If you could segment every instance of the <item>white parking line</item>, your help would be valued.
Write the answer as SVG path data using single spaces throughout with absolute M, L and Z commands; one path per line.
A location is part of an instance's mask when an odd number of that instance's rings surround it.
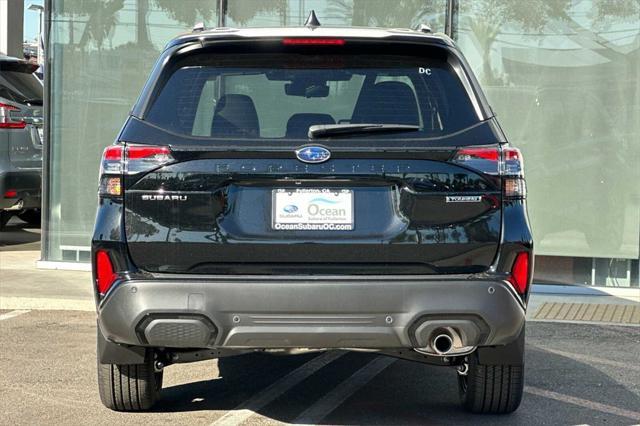
M 95 302 L 91 298 L 81 299 L 44 298 L 34 297 L 24 297 L 0 296 L 0 309 L 33 310 L 74 310 L 95 312 Z
M 14 310 L 4 314 L 0 314 L 0 321 L 12 318 L 17 316 L 23 314 L 30 312 L 29 310 Z
M 381 357 L 376 358 L 357 371 L 351 376 L 299 415 L 293 422 L 295 424 L 317 424 L 338 407 L 349 397 L 389 366 L 397 360 L 389 357 Z
M 576 360 L 579 361 L 583 361 L 589 363 L 597 363 L 611 366 L 621 368 L 627 370 L 640 371 L 640 366 L 629 363 L 620 362 L 601 358 L 567 352 L 559 350 L 549 348 L 537 345 L 530 345 L 533 347 L 540 350 Z
M 342 356 L 347 352 L 339 351 L 330 351 L 314 358 L 286 375 L 242 404 L 212 423 L 212 425 L 223 425 L 225 426 L 238 425 L 242 423 L 261 409 L 273 401 L 288 390 L 301 382 L 311 375 L 330 363 Z
M 524 390 L 528 393 L 539 396 L 579 406 L 585 408 L 635 420 L 640 420 L 640 412 L 633 411 L 584 399 L 568 395 L 529 386 L 525 386 Z

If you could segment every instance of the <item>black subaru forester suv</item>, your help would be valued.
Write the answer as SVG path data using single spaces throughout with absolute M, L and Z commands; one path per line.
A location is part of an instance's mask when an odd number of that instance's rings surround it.
M 196 32 L 172 40 L 163 52 L 119 136 L 102 157 L 98 212 L 92 243 L 92 257 L 98 318 L 98 381 L 102 402 L 111 409 L 133 411 L 151 408 L 160 393 L 164 366 L 251 352 L 291 352 L 340 349 L 374 351 L 385 355 L 457 369 L 462 406 L 475 413 L 511 413 L 522 398 L 525 313 L 533 267 L 533 244 L 527 217 L 521 152 L 509 145 L 467 62 L 447 36 L 409 30 L 306 27 L 270 29 L 218 29 Z

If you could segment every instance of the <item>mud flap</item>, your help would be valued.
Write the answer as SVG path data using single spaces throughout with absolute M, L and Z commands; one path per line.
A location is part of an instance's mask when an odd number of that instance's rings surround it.
M 522 330 L 517 338 L 512 342 L 506 345 L 498 346 L 480 347 L 477 349 L 478 363 L 484 365 L 511 365 L 516 366 L 524 364 L 525 332 L 525 325 L 523 324 Z
M 103 335 L 98 325 L 97 327 L 97 353 L 100 364 L 116 364 L 120 365 L 133 364 L 143 364 L 148 351 L 147 348 L 136 346 L 132 346 L 122 345 L 108 341 Z

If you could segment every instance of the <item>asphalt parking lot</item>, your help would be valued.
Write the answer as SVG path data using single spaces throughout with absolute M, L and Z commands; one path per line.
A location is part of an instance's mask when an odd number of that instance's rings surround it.
M 161 399 L 153 412 L 128 414 L 111 412 L 100 405 L 95 379 L 95 318 L 92 312 L 68 311 L 0 310 L 0 423 L 9 425 L 28 424 L 260 424 L 288 423 L 348 425 L 355 424 L 469 424 L 630 425 L 640 423 L 640 328 L 631 327 L 532 322 L 527 325 L 526 394 L 522 405 L 516 413 L 506 416 L 474 416 L 462 412 L 458 406 L 456 371 L 362 353 L 336 352 L 290 356 L 258 354 L 172 366 L 165 369 L 165 383 Z
M 465 413 L 458 406 L 456 371 L 362 353 L 336 352 L 291 356 L 258 354 L 172 366 L 166 368 L 162 398 L 150 413 L 115 413 L 104 408 L 99 401 L 95 376 L 95 317 L 88 272 L 36 270 L 34 266 L 39 253 L 39 231 L 14 218 L 0 238 L 0 306 L 17 305 L 0 311 L 0 425 L 47 424 L 184 424 L 209 425 L 328 424 L 337 425 L 370 424 L 398 425 L 405 424 L 464 424 L 640 425 L 640 327 L 559 322 L 529 322 L 527 332 L 526 373 L 526 392 L 522 406 L 516 413 L 506 416 L 476 416 Z M 538 296 L 532 299 L 530 310 L 535 313 L 544 300 L 557 300 Z M 618 299 L 607 297 L 586 298 L 580 300 L 589 303 L 604 299 L 603 303 L 621 303 Z
M 36 250 L 40 250 L 41 231 L 40 227 L 27 224 L 18 218 L 13 216 L 2 231 L 0 231 L 0 251 L 15 251 Z

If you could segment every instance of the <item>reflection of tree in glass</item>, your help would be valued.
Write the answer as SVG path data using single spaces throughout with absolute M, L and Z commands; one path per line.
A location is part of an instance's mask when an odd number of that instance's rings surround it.
M 494 42 L 506 25 L 516 23 L 525 31 L 541 31 L 547 22 L 555 18 L 565 18 L 567 9 L 571 6 L 571 0 L 476 0 L 461 2 L 461 15 L 467 18 L 465 23 L 481 44 L 483 64 L 483 70 L 482 79 L 484 84 L 500 84 L 500 79 L 495 76 L 491 64 L 491 50 Z
M 600 30 L 607 30 L 614 25 L 618 24 L 631 23 L 635 25 L 635 36 L 633 40 L 630 38 L 626 39 L 628 45 L 636 45 L 640 39 L 640 26 L 637 25 L 640 20 L 640 0 L 593 0 L 594 4 L 594 11 L 591 17 L 591 24 L 593 31 Z M 620 54 L 622 54 L 625 60 L 633 62 L 634 54 L 626 54 L 614 48 L 599 53 L 611 60 L 621 60 Z M 594 32 L 593 39 L 598 43 L 604 46 L 611 46 L 611 41 Z M 577 31 L 585 30 L 575 22 L 571 22 L 571 28 Z M 616 27 L 614 31 L 621 29 L 621 27 Z M 629 30 L 634 27 L 628 27 Z
M 149 29 L 147 23 L 147 17 L 149 10 L 149 0 L 137 0 L 136 15 L 136 41 L 138 46 L 144 48 L 153 46 L 149 38 Z
M 99 51 L 107 38 L 118 22 L 117 14 L 124 6 L 124 0 L 83 0 L 74 8 L 77 13 L 83 15 L 87 15 L 88 17 L 79 45 L 83 49 L 89 42 L 93 39 Z
M 228 2 L 227 14 L 235 22 L 239 24 L 245 24 L 258 15 L 264 12 L 269 12 L 281 17 L 286 16 L 287 4 L 287 0 L 270 0 L 250 1 L 236 1 L 238 0 Z
M 610 24 L 614 21 L 627 20 L 630 22 L 637 22 L 640 18 L 640 0 L 594 0 L 595 12 L 592 18 L 594 22 L 595 26 L 606 26 Z
M 196 23 L 201 22 L 208 23 L 215 26 L 216 22 L 211 22 L 215 14 L 215 2 L 210 0 L 191 0 L 187 1 L 165 0 L 153 0 L 157 7 L 167 12 L 170 17 L 175 20 L 184 24 L 189 27 L 193 27 Z
M 204 22 L 214 26 L 217 22 L 212 22 L 215 14 L 215 3 L 210 0 L 192 0 L 187 2 L 172 0 L 153 0 L 156 5 L 167 12 L 171 18 L 187 25 L 192 26 L 198 22 Z M 257 15 L 264 12 L 272 12 L 279 16 L 285 16 L 287 5 L 287 0 L 262 0 L 260 1 L 229 1 L 226 13 L 234 22 L 242 25 L 247 23 Z
M 125 221 L 126 233 L 129 238 L 133 238 L 136 240 L 144 240 L 157 234 L 162 230 L 167 230 L 167 234 L 169 232 L 167 228 L 147 218 L 143 218 L 138 214 L 128 211 L 127 214 L 127 220 Z
M 436 12 L 444 12 L 444 7 L 445 2 L 436 0 L 397 0 L 393 2 L 392 10 L 390 10 L 390 2 L 386 0 L 329 0 L 327 10 L 331 15 L 343 17 L 351 17 L 352 25 L 357 26 L 392 27 L 414 27 L 423 22 L 429 24 L 429 22 L 425 22 L 425 17 Z
M 75 39 L 74 24 L 76 23 L 75 18 L 78 15 L 83 15 L 88 12 L 84 9 L 84 2 L 66 2 L 63 7 L 59 12 L 62 16 L 66 17 L 68 22 L 69 40 L 69 44 L 73 46 L 75 43 Z M 54 14 L 56 13 L 56 9 L 54 9 Z

